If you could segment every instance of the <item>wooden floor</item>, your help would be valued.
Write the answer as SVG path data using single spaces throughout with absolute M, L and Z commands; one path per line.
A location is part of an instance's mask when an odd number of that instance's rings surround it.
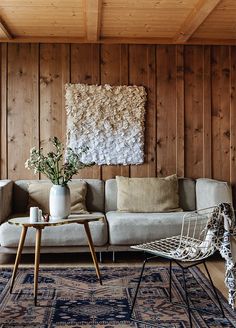
M 227 299 L 228 295 L 228 292 L 224 282 L 225 265 L 223 260 L 219 259 L 217 260 L 211 260 L 207 261 L 207 265 L 211 275 L 213 281 L 215 285 Z M 200 268 L 205 274 L 205 270 L 203 266 L 200 266 Z
M 76 254 L 41 254 L 40 266 L 43 267 L 48 266 L 52 267 L 61 266 L 85 266 L 92 265 L 92 260 L 89 253 L 83 254 L 80 253 Z M 114 266 L 118 266 L 123 265 L 127 266 L 130 265 L 140 267 L 142 263 L 143 259 L 143 255 L 141 253 L 129 252 L 121 252 L 116 254 L 116 261 L 114 264 L 112 261 L 112 253 L 103 253 L 103 262 L 99 265 L 104 265 L 108 264 Z M 224 261 L 217 255 L 207 261 L 207 265 L 215 285 L 227 299 L 227 290 L 224 283 L 224 271 L 225 273 Z M 33 255 L 23 255 L 21 262 L 23 267 L 33 266 L 34 260 Z M 12 255 L 6 258 L 4 264 L 0 264 L 0 268 L 5 267 L 13 266 L 14 261 L 15 257 Z M 161 263 L 161 265 L 168 265 L 167 261 L 161 259 L 153 263 Z M 200 269 L 205 273 L 203 266 L 200 266 Z

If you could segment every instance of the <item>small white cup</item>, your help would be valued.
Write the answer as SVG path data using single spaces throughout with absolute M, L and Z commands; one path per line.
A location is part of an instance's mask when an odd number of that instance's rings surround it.
M 39 210 L 39 208 L 37 207 L 30 207 L 30 221 L 31 223 L 38 222 Z

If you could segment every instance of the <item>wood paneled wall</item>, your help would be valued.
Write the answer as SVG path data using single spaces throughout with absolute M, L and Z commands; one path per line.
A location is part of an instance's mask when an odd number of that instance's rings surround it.
M 32 172 L 25 169 L 24 163 L 32 146 L 47 146 L 48 138 L 55 135 L 65 140 L 66 120 L 64 106 L 64 86 L 65 82 L 96 84 L 110 83 L 115 85 L 126 84 L 144 85 L 148 93 L 148 101 L 146 111 L 145 150 L 146 158 L 144 165 L 132 166 L 108 166 L 87 168 L 80 172 L 80 176 L 107 179 L 116 175 L 122 175 L 134 177 L 151 176 L 165 176 L 176 172 L 180 176 L 195 177 L 211 177 L 236 183 L 236 62 L 236 46 L 130 45 L 60 44 L 1 44 L 1 178 L 17 179 L 34 177 Z

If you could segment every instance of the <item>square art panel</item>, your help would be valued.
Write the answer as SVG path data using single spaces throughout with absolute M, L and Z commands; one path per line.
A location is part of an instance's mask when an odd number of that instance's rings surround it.
M 71 148 L 78 153 L 83 149 L 88 149 L 82 154 L 81 161 L 85 163 L 94 162 L 99 165 L 105 164 L 109 165 L 120 164 L 126 165 L 131 164 L 140 164 L 144 162 L 144 124 L 145 112 L 146 92 L 144 87 L 140 86 L 113 86 L 107 85 L 66 84 L 66 92 L 65 96 L 66 100 L 67 124 L 67 146 Z

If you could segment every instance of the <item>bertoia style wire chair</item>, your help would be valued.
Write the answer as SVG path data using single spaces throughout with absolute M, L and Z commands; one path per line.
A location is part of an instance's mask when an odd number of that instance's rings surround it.
M 183 285 L 185 296 L 185 301 L 187 306 L 190 328 L 192 325 L 191 310 L 195 310 L 190 305 L 187 288 L 186 287 L 186 270 L 196 265 L 203 264 L 204 266 L 213 290 L 223 317 L 224 317 L 224 313 L 223 308 L 207 267 L 205 260 L 217 250 L 222 234 L 218 231 L 211 230 L 208 226 L 210 219 L 219 213 L 218 206 L 216 206 L 197 211 L 186 213 L 183 218 L 181 233 L 175 236 L 135 246 L 131 246 L 132 248 L 152 254 L 152 256 L 145 259 L 142 268 L 136 289 L 130 313 L 131 320 L 139 321 L 132 317 L 140 285 L 144 271 L 147 262 L 156 258 L 161 257 L 169 259 L 169 299 L 172 303 L 172 295 L 171 291 L 172 285 L 172 264 L 173 260 L 182 270 L 183 276 Z

